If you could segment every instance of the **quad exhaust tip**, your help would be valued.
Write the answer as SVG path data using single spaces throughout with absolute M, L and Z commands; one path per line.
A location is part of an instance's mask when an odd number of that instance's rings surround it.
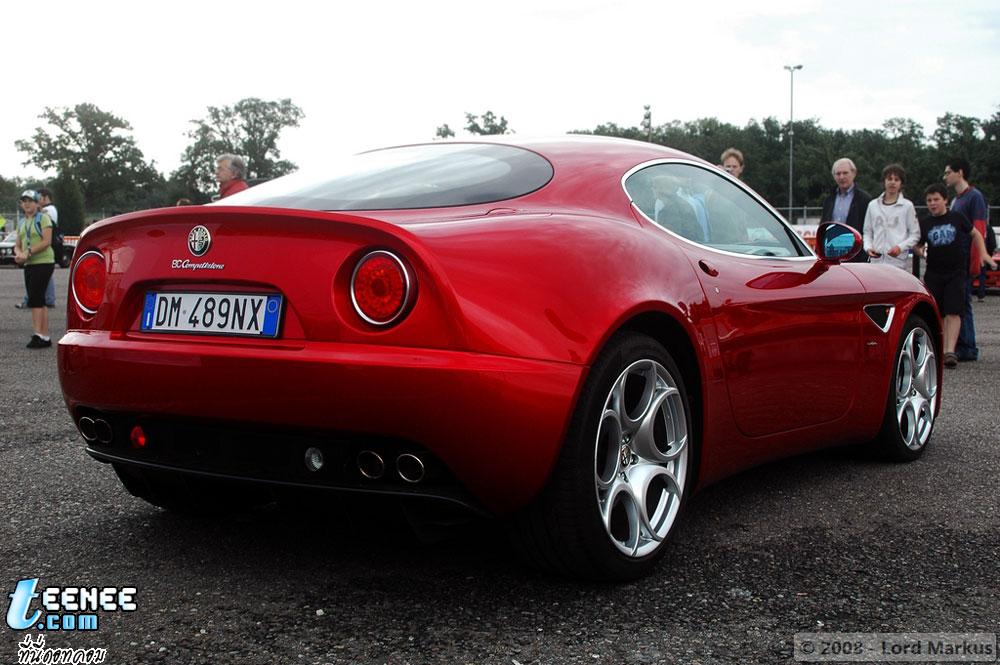
M 405 481 L 409 483 L 414 484 L 421 482 L 424 478 L 426 474 L 426 468 L 424 463 L 418 455 L 410 453 L 403 453 L 396 458 L 396 469 L 399 476 Z
M 113 441 L 113 431 L 111 425 L 106 420 L 100 419 L 95 419 L 95 430 L 98 443 L 109 444 Z
M 96 441 L 97 438 L 96 427 L 94 419 L 86 416 L 79 419 L 78 426 L 79 431 L 86 441 L 91 442 Z
M 381 455 L 371 450 L 362 450 L 357 457 L 357 468 L 363 477 L 373 480 L 377 480 L 383 477 L 385 470 L 385 463 Z
M 107 445 L 112 442 L 114 434 L 111 425 L 104 419 L 85 416 L 79 419 L 77 423 L 79 431 L 86 441 L 91 442 L 96 442 Z

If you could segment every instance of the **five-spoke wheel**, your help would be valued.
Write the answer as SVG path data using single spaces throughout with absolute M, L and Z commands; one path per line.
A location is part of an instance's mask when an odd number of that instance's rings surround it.
M 612 339 L 593 364 L 575 410 L 560 458 L 543 493 L 512 522 L 512 536 L 520 551 L 535 564 L 564 573 L 601 580 L 632 580 L 649 572 L 662 554 L 691 488 L 695 455 L 691 410 L 681 371 L 665 347 L 646 335 L 627 332 Z
M 878 441 L 880 452 L 887 458 L 899 461 L 910 461 L 917 458 L 923 451 L 931 435 L 938 407 L 938 355 L 934 336 L 927 324 L 918 317 L 912 315 L 903 328 L 895 358 L 893 380 Z
M 652 359 L 643 359 L 633 363 L 623 370 L 608 392 L 596 438 L 594 468 L 594 477 L 598 507 L 604 527 L 612 543 L 627 557 L 641 557 L 649 554 L 663 541 L 673 524 L 681 504 L 687 471 L 688 435 L 686 408 L 675 378 L 664 366 Z

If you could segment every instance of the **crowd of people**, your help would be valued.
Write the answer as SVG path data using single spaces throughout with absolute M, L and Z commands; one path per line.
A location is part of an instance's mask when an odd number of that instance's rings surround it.
M 943 182 L 928 185 L 923 193 L 928 212 L 926 219 L 918 220 L 914 204 L 902 194 L 907 175 L 901 164 L 888 164 L 881 173 L 883 192 L 874 198 L 855 184 L 858 171 L 854 161 L 845 157 L 833 162 L 831 173 L 836 184 L 823 201 L 820 221 L 845 223 L 863 236 L 863 250 L 851 261 L 882 263 L 919 274 L 912 256 L 927 258 L 923 281 L 937 304 L 942 317 L 944 332 L 944 366 L 953 369 L 962 361 L 975 361 L 979 357 L 972 304 L 972 283 L 978 279 L 978 300 L 985 298 L 986 269 L 997 270 L 992 256 L 996 249 L 996 236 L 989 222 L 989 208 L 981 191 L 970 184 L 971 166 L 965 158 L 957 157 L 947 160 L 943 173 Z M 743 152 L 730 147 L 720 155 L 719 167 L 741 180 L 745 164 Z M 955 194 L 948 205 L 949 188 Z
M 823 203 L 821 222 L 831 221 L 847 224 L 862 234 L 864 251 L 852 260 L 883 263 L 905 270 L 911 270 L 910 252 L 926 259 L 924 282 L 937 303 L 944 325 L 944 366 L 955 369 L 960 361 L 976 361 L 978 357 L 972 301 L 972 282 L 978 277 L 981 289 L 985 283 L 985 267 L 997 270 L 992 254 L 996 248 L 996 238 L 989 221 L 989 209 L 983 194 L 970 184 L 971 168 L 967 160 L 953 157 L 944 165 L 943 183 L 932 183 L 923 192 L 929 215 L 918 221 L 914 204 L 902 195 L 907 173 L 900 164 L 888 164 L 882 171 L 883 192 L 874 198 L 855 184 L 857 169 L 852 159 L 842 158 L 833 163 L 832 174 L 836 184 Z M 955 193 L 948 207 L 948 188 Z

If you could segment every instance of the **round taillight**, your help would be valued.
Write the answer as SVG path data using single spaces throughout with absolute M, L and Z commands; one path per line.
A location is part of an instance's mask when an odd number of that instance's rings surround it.
M 106 268 L 103 255 L 96 251 L 89 251 L 82 255 L 75 265 L 72 280 L 72 289 L 75 301 L 82 311 L 88 314 L 94 314 L 103 300 L 106 282 Z
M 378 250 L 366 254 L 359 262 L 354 271 L 351 282 L 351 291 L 352 301 L 358 314 L 368 323 L 381 326 L 396 322 L 405 312 L 409 304 L 412 286 L 409 272 L 400 258 L 388 251 Z

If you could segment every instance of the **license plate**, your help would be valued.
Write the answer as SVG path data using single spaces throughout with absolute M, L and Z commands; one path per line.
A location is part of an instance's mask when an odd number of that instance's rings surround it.
M 190 333 L 273 338 L 277 336 L 280 322 L 283 302 L 282 296 L 269 294 L 166 292 L 148 292 L 145 297 L 140 329 L 147 332 Z

